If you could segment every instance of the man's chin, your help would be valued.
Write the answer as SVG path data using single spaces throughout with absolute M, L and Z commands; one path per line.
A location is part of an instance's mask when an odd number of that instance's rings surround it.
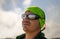
M 30 26 L 28 25 L 24 25 L 23 28 L 24 31 L 28 31 Z
M 30 30 L 24 28 L 23 29 L 25 32 Z

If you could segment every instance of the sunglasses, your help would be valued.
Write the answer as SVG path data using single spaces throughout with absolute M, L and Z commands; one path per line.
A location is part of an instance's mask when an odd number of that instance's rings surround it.
M 21 18 L 22 16 L 22 20 L 23 19 L 27 18 L 31 20 L 35 20 L 40 18 L 38 15 L 34 14 L 22 14 Z

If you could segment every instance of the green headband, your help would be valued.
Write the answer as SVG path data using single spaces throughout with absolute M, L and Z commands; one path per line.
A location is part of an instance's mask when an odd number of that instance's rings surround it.
M 33 7 L 28 7 L 26 11 L 29 10 L 30 11 L 34 14 L 36 14 L 42 18 L 39 18 L 40 27 L 41 29 L 44 25 L 45 21 L 45 15 L 44 11 L 40 8 L 36 6 L 31 6 Z

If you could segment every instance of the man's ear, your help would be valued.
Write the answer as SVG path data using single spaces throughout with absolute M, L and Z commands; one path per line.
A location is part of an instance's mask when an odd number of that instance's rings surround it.
M 44 28 L 46 28 L 46 22 L 44 25 Z
M 42 28 L 41 31 L 45 30 L 46 27 L 46 23 L 45 23 Z

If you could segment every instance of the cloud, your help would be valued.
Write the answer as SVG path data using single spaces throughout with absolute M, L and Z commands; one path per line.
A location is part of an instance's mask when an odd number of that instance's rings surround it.
M 7 38 L 5 37 L 11 38 L 9 37 L 14 38 L 18 35 L 23 33 L 22 27 L 21 24 L 22 18 L 21 20 L 21 15 L 23 12 L 21 9 L 21 8 L 16 7 L 16 0 L 9 0 L 10 2 L 8 5 L 7 0 L 0 0 L 0 38 Z M 6 8 L 8 7 L 9 8 L 9 12 L 8 9 L 6 12 Z M 10 7 L 12 8 L 10 11 Z M 4 7 L 1 6 L 4 5 Z M 8 6 L 9 4 L 10 6 Z M 5 8 L 5 10 L 3 9 Z M 7 3 L 7 4 L 6 5 L 6 3 Z M 5 7 L 5 6 L 6 6 L 6 7 Z
M 59 37 L 60 33 L 60 29 L 59 31 L 60 25 L 60 17 L 59 19 L 60 14 L 59 16 L 60 12 L 59 10 L 60 10 L 59 6 L 57 6 L 50 4 L 52 5 L 47 6 L 45 10 L 46 10 L 46 18 L 47 16 L 46 21 L 47 26 L 45 27 L 47 27 L 45 32 L 47 37 L 50 38 L 59 38 L 60 36 Z
M 24 0 L 23 4 L 25 8 L 31 5 L 32 0 Z
M 20 15 L 24 12 L 20 9 L 22 8 L 16 8 L 13 10 L 16 14 L 20 14 Z
M 0 0 L 0 7 L 1 9 L 3 2 L 4 4 L 4 0 Z
M 16 3 L 17 0 L 0 0 L 0 8 L 6 11 L 14 10 L 17 6 Z
M 22 27 L 21 24 L 22 19 L 21 18 L 22 10 L 21 12 L 20 8 L 15 8 L 15 10 L 13 11 L 5 11 L 0 9 L 0 38 L 12 37 L 10 38 L 12 38 L 18 35 L 23 33 Z
M 26 5 L 30 5 L 31 4 L 31 0 L 24 0 L 23 4 Z

